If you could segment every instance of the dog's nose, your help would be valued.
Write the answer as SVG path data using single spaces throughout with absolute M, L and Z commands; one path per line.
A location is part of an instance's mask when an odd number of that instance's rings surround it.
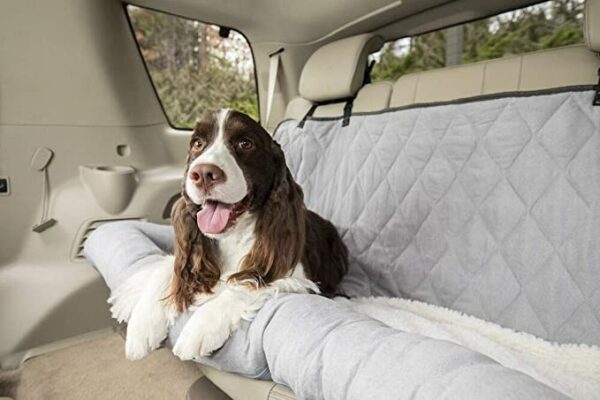
M 215 185 L 224 182 L 226 178 L 224 171 L 215 165 L 213 164 L 198 164 L 191 169 L 189 173 L 189 177 L 193 183 L 200 186 L 204 186 L 205 189 L 209 189 Z

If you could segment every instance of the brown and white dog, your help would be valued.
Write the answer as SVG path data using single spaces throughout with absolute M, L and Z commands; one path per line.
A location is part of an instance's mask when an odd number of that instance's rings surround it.
M 183 359 L 191 359 L 208 354 L 221 347 L 242 319 L 251 319 L 267 299 L 279 292 L 307 293 L 312 292 L 332 296 L 347 269 L 347 250 L 333 225 L 305 207 L 301 187 L 293 180 L 280 147 L 260 125 L 244 114 L 226 109 L 206 114 L 198 123 L 191 138 L 181 199 L 175 204 L 172 216 L 175 234 L 174 256 L 165 256 L 152 271 L 130 312 L 121 312 L 121 319 L 128 320 L 126 352 L 129 359 L 140 359 L 161 344 L 174 317 L 186 310 L 193 310 L 192 315 L 182 331 L 173 349 L 174 353 Z

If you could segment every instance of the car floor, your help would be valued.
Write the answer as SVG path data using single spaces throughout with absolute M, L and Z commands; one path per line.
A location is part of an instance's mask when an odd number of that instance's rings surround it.
M 115 400 L 126 399 L 130 400 L 141 399 L 185 399 L 187 390 L 202 374 L 197 365 L 191 362 L 183 362 L 178 359 L 167 349 L 159 349 L 141 361 L 128 361 L 124 355 L 124 339 L 115 331 L 104 336 L 32 358 L 23 363 L 19 370 L 0 371 L 0 397 L 9 396 L 16 400 L 33 400 L 108 399 Z

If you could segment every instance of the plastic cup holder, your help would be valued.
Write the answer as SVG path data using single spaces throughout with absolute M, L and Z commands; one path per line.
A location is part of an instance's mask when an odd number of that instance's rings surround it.
M 132 166 L 80 166 L 80 178 L 89 190 L 99 206 L 108 213 L 113 214 L 118 214 L 127 208 L 132 198 L 137 186 L 137 176 L 136 171 Z

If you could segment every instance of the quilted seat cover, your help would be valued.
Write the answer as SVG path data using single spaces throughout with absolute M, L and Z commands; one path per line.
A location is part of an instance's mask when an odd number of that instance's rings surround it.
M 342 128 L 340 119 L 309 119 L 302 130 L 294 120 L 282 122 L 274 135 L 284 149 L 291 172 L 304 189 L 307 206 L 329 219 L 338 227 L 350 251 L 351 269 L 342 286 L 350 296 L 395 296 L 411 298 L 451 308 L 550 340 L 600 345 L 600 107 L 592 107 L 593 91 L 588 88 L 572 88 L 568 90 L 533 93 L 392 110 L 380 113 L 353 115 L 349 126 Z

